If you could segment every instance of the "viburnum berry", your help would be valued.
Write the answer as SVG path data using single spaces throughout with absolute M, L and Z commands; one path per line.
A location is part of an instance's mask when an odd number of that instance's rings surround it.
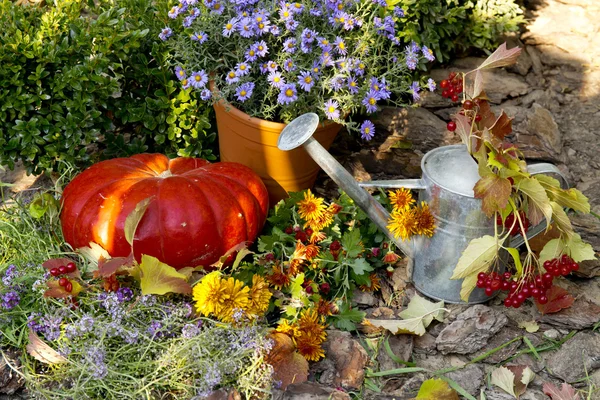
M 288 234 L 292 234 L 293 232 L 293 228 L 290 226 L 289 226 L 285 228 L 285 233 Z
M 442 91 L 442 97 L 446 98 L 450 97 L 449 91 L 446 89 Z
M 466 110 L 471 110 L 473 107 L 473 102 L 470 100 L 465 100 L 463 103 L 463 108 Z
M 455 131 L 457 127 L 455 122 L 453 121 L 451 121 L 447 123 L 447 130 L 451 132 L 453 132 Z
M 71 291 L 72 293 L 73 287 L 73 286 L 71 282 L 68 282 L 64 287 L 66 291 L 70 293 Z
M 66 273 L 66 267 L 64 266 L 59 266 L 58 269 L 59 274 L 61 275 Z
M 455 94 L 451 96 L 451 101 L 453 102 L 457 102 L 459 99 L 458 95 L 456 94 Z
M 65 287 L 69 282 L 69 280 L 68 279 L 63 277 L 58 280 L 58 284 L 63 287 Z
M 480 122 L 482 120 L 482 116 L 479 114 L 477 114 L 474 119 L 476 123 L 477 122 Z
M 337 251 L 341 249 L 341 244 L 338 240 L 334 240 L 330 245 L 329 247 L 331 251 Z
M 476 284 L 477 287 L 480 288 L 484 288 L 486 287 L 486 283 L 485 280 L 481 279 L 479 279 Z
M 60 273 L 59 272 L 58 268 L 54 267 L 55 268 L 50 269 L 50 274 L 55 277 L 59 276 Z
M 485 280 L 487 278 L 487 274 L 484 272 L 480 272 L 478 275 L 478 280 Z
M 72 262 L 70 262 L 66 264 L 65 268 L 67 273 L 71 273 L 75 271 L 76 269 L 76 265 Z
M 446 89 L 448 88 L 450 84 L 448 80 L 445 79 L 440 82 L 440 86 L 442 89 Z
M 538 303 L 542 304 L 546 304 L 548 301 L 548 300 L 547 296 L 543 295 L 545 296 L 540 296 L 537 300 Z

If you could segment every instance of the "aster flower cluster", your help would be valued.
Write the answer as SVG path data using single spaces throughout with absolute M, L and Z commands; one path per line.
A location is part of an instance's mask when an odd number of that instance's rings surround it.
M 325 119 L 340 123 L 360 132 L 363 139 L 370 140 L 375 132 L 372 122 L 368 120 L 359 125 L 350 121 L 352 113 L 374 114 L 384 104 L 403 105 L 410 99 L 417 101 L 422 86 L 432 90 L 431 82 L 421 84 L 416 70 L 419 63 L 435 60 L 432 51 L 413 42 L 404 47 L 402 40 L 404 10 L 398 7 L 388 8 L 386 0 L 305 0 L 296 2 L 257 0 L 182 0 L 168 12 L 171 24 L 183 24 L 183 34 L 175 35 L 168 26 L 160 34 L 161 39 L 170 41 L 177 64 L 174 71 L 183 88 L 201 90 L 201 99 L 213 101 L 225 100 L 251 116 L 286 123 L 304 112 L 315 112 Z M 211 92 L 207 85 L 209 75 L 215 86 Z

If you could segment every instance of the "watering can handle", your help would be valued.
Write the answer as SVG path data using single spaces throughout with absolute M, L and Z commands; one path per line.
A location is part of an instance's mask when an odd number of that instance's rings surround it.
M 359 186 L 366 188 L 383 188 L 387 189 L 394 188 L 419 189 L 424 189 L 426 188 L 425 184 L 422 179 L 406 179 L 402 180 L 388 180 L 372 181 L 358 182 Z
M 552 173 L 558 175 L 560 182 L 561 189 L 568 189 L 569 185 L 568 181 L 564 174 L 554 165 L 550 163 L 537 163 L 528 165 L 527 169 L 530 174 L 533 175 L 545 173 Z M 528 238 L 531 238 L 542 232 L 546 226 L 545 219 L 537 225 L 531 228 L 527 233 Z M 521 246 L 525 242 L 521 234 L 517 234 L 510 241 L 510 247 L 516 247 Z

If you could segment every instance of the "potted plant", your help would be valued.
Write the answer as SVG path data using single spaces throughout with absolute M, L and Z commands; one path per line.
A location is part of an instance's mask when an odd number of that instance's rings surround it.
M 184 34 L 176 35 L 167 26 L 160 34 L 162 40 L 170 40 L 176 65 L 175 72 L 183 88 L 200 90 L 202 99 L 213 103 L 216 110 L 221 160 L 242 162 L 251 167 L 262 177 L 274 200 L 286 197 L 286 191 L 296 191 L 312 186 L 319 168 L 302 149 L 284 154 L 276 148 L 278 135 L 288 122 L 302 114 L 313 111 L 321 117 L 321 131 L 316 136 L 325 146 L 329 146 L 342 125 L 369 141 L 376 132 L 373 123 L 367 119 L 359 123 L 351 118 L 356 113 L 372 114 L 378 110 L 381 103 L 404 105 L 411 99 L 418 100 L 422 85 L 435 90 L 434 80 L 420 81 L 413 80 L 419 63 L 434 60 L 432 51 L 415 43 L 402 47 L 398 36 L 404 13 L 401 8 L 387 5 L 386 1 L 359 0 L 354 2 L 301 0 L 293 3 L 258 0 L 206 0 L 202 3 L 192 0 L 184 0 L 167 13 L 174 23 L 183 23 Z M 213 89 L 209 89 L 209 78 Z

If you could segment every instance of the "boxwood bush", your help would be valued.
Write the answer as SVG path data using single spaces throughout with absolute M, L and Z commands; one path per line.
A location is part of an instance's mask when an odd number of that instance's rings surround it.
M 157 151 L 173 156 L 178 155 L 214 158 L 212 150 L 215 134 L 211 133 L 210 110 L 196 98 L 196 93 L 181 91 L 168 64 L 168 51 L 157 35 L 166 22 L 167 0 L 124 0 L 117 2 L 118 8 L 103 0 L 98 2 L 77 0 L 58 1 L 46 7 L 21 7 L 7 0 L 0 0 L 0 164 L 12 167 L 20 159 L 29 172 L 58 171 L 66 164 L 85 166 L 101 157 L 124 156 L 145 151 Z

